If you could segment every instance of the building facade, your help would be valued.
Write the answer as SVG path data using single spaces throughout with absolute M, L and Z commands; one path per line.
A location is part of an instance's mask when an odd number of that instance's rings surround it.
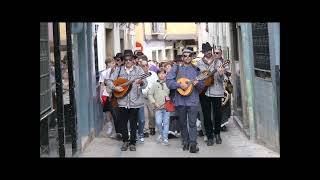
M 176 23 L 156 22 L 153 23 L 138 23 L 136 29 L 136 44 L 142 44 L 144 54 L 150 59 L 160 62 L 172 60 L 179 54 L 181 54 L 183 47 L 192 47 L 197 51 L 197 44 L 196 23 Z M 136 46 L 136 49 L 141 48 Z

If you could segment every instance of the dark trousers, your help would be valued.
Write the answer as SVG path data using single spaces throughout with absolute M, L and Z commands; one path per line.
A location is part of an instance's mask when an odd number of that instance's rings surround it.
M 176 106 L 176 113 L 178 113 L 180 123 L 181 127 L 181 132 L 182 140 L 184 145 L 189 144 L 190 146 L 195 145 L 197 145 L 197 130 L 196 123 L 198 112 L 198 106 Z M 188 127 L 189 125 L 189 129 L 188 131 Z
M 200 98 L 201 106 L 203 107 L 202 112 L 203 110 L 204 120 L 204 124 L 206 132 L 208 139 L 213 139 L 213 133 L 216 134 L 220 134 L 221 127 L 221 123 L 222 115 L 221 108 L 222 98 L 220 97 L 213 97 L 201 96 Z M 211 113 L 213 110 L 213 117 L 214 119 L 212 121 L 211 117 Z M 213 124 L 214 126 L 214 132 L 213 129 Z
M 121 129 L 121 125 L 119 117 L 119 107 L 113 107 L 110 112 L 111 112 L 112 117 L 113 117 L 115 129 L 116 133 L 122 133 Z
M 118 116 L 120 121 L 121 126 L 121 130 L 123 139 L 123 142 L 128 142 L 129 140 L 127 123 L 130 122 L 130 140 L 129 144 L 134 144 L 135 146 L 136 140 L 137 122 L 138 112 L 138 108 L 132 108 L 128 109 L 123 107 L 119 107 L 119 112 Z

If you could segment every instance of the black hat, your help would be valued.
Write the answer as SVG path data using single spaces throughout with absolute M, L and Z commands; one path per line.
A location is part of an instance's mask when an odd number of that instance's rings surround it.
M 134 53 L 134 58 L 138 58 L 140 56 L 144 55 L 143 52 L 139 51 L 141 50 L 136 50 Z
M 114 59 L 118 58 L 122 59 L 123 58 L 122 53 L 117 53 L 115 57 L 114 58 Z
M 202 53 L 207 52 L 212 50 L 212 45 L 211 47 L 210 43 L 207 42 L 202 44 L 202 48 L 201 52 L 204 52 Z
M 124 49 L 123 57 L 129 56 L 133 57 L 133 53 L 132 50 L 128 49 L 126 49 L 125 51 Z

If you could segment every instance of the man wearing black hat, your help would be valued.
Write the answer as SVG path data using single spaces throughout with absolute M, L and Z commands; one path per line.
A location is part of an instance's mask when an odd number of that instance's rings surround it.
M 146 88 L 147 84 L 146 79 L 136 79 L 133 84 L 129 92 L 124 97 L 116 99 L 118 103 L 119 109 L 119 117 L 123 139 L 123 146 L 121 147 L 121 151 L 126 151 L 130 146 L 130 151 L 135 151 L 137 123 L 138 113 L 138 109 L 144 106 L 144 103 L 141 89 Z M 133 64 L 133 59 L 134 59 L 132 50 L 125 50 L 123 56 L 125 64 L 124 66 L 117 67 L 115 71 L 111 75 L 110 79 L 107 80 L 107 86 L 113 90 L 121 93 L 124 89 L 120 86 L 114 86 L 113 81 L 119 77 L 124 78 L 130 80 L 144 74 L 144 72 L 142 68 Z M 130 122 L 130 142 L 129 140 L 127 123 Z
M 202 108 L 204 119 L 205 133 L 208 139 L 207 145 L 211 147 L 214 143 L 214 137 L 217 144 L 221 144 L 222 140 L 220 136 L 221 122 L 221 107 L 222 103 L 221 101 L 224 96 L 224 90 L 223 86 L 224 76 L 229 70 L 229 68 L 227 65 L 225 70 L 221 65 L 224 63 L 219 59 L 215 59 L 212 53 L 212 49 L 211 45 L 207 42 L 208 43 L 202 44 L 202 50 L 204 57 L 199 61 L 198 61 L 197 65 L 201 72 L 206 71 L 214 72 L 213 76 L 214 80 L 214 84 L 210 85 L 205 92 L 205 94 L 200 94 L 200 101 Z M 211 119 L 211 111 L 213 111 L 214 119 Z M 214 125 L 214 131 L 212 130 Z
M 116 65 L 118 66 L 122 66 L 124 63 L 122 53 L 117 53 L 115 57 L 114 58 L 116 61 Z

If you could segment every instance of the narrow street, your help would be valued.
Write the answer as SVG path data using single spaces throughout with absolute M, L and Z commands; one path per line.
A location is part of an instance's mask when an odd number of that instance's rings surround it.
M 40 22 L 40 157 L 168 157 L 280 157 L 280 22 L 274 22 L 74 22 Z M 128 141 L 124 124 L 129 120 L 132 128 L 136 128 L 139 141 L 125 151 L 127 144 L 118 139 L 109 137 L 112 123 L 105 119 L 115 119 L 113 134 L 124 134 L 124 141 Z M 167 138 L 166 132 L 184 132 L 189 122 L 193 126 L 189 140 L 184 139 L 185 149 L 187 144 L 192 145 L 190 150 L 183 151 L 182 137 Z M 162 123 L 164 131 L 164 145 L 156 141 L 158 134 L 157 129 Z M 212 147 L 212 136 L 208 135 L 209 139 L 208 146 L 203 135 L 205 130 L 210 133 L 214 129 L 215 139 Z M 198 131 L 198 135 L 195 134 L 195 127 Z M 194 145 L 196 138 L 198 145 Z
M 152 157 L 221 157 L 280 157 L 280 155 L 274 151 L 270 150 L 263 146 L 252 142 L 248 140 L 245 136 L 239 129 L 236 124 L 231 117 L 229 121 L 228 128 L 228 132 L 221 132 L 222 144 L 219 145 L 215 144 L 212 146 L 207 146 L 202 137 L 198 137 L 198 143 L 200 151 L 197 153 L 191 153 L 188 151 L 183 151 L 181 145 L 181 138 L 169 139 L 169 145 L 165 146 L 161 144 L 156 144 L 156 136 L 151 136 L 145 139 L 145 143 L 137 142 L 137 151 L 130 151 L 129 149 L 126 151 L 121 151 L 120 149 L 123 143 L 120 141 L 115 140 L 107 137 L 104 129 L 98 137 L 94 138 L 90 144 L 80 156 L 81 157 Z

